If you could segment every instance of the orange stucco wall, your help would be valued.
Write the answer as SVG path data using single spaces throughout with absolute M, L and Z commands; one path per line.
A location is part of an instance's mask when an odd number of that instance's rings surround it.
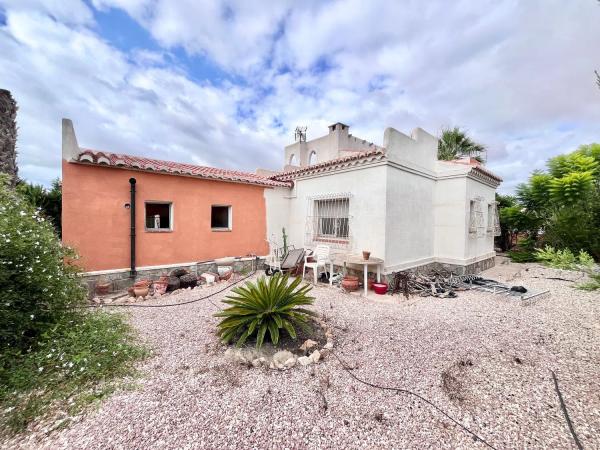
M 129 268 L 130 264 L 130 211 L 123 206 L 130 201 L 130 189 L 129 178 L 133 177 L 137 179 L 136 212 L 136 263 L 137 267 L 193 262 L 228 256 L 243 256 L 249 253 L 264 255 L 269 251 L 266 241 L 266 210 L 263 187 L 258 186 L 200 179 L 70 163 L 63 160 L 62 235 L 65 243 L 75 248 L 81 257 L 80 264 L 85 271 Z M 167 201 L 173 203 L 173 232 L 145 232 L 144 201 Z M 212 231 L 210 221 L 211 205 L 232 205 L 232 231 Z

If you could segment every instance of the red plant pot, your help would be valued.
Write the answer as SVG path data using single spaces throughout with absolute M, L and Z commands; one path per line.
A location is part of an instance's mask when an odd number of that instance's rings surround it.
M 385 283 L 373 283 L 373 290 L 374 290 L 376 294 L 382 295 L 386 294 L 388 289 L 388 285 Z

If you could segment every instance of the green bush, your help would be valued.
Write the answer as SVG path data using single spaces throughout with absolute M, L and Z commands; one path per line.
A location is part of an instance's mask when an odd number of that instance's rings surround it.
M 90 312 L 56 324 L 41 335 L 34 351 L 22 352 L 16 349 L 10 349 L 0 354 L 0 430 L 5 434 L 23 429 L 32 420 L 47 413 L 51 404 L 52 411 L 61 410 L 74 414 L 89 401 L 101 398 L 112 391 L 115 386 L 110 380 L 118 376 L 134 374 L 133 361 L 144 356 L 147 351 L 137 345 L 131 328 L 120 315 L 101 312 Z
M 58 322 L 74 314 L 73 307 L 82 303 L 85 297 L 85 293 L 75 267 L 63 261 L 74 257 L 74 253 L 60 243 L 53 227 L 29 202 L 24 200 L 0 179 L 0 348 L 10 347 L 26 350 L 44 333 Z
M 295 326 L 303 327 L 307 325 L 310 316 L 316 316 L 315 312 L 301 307 L 313 304 L 314 298 L 306 295 L 312 288 L 308 284 L 298 289 L 302 278 L 297 278 L 288 285 L 289 277 L 285 275 L 277 274 L 267 279 L 263 277 L 259 278 L 256 283 L 248 282 L 242 287 L 237 287 L 232 290 L 235 295 L 228 296 L 224 303 L 232 306 L 214 315 L 223 318 L 218 325 L 218 334 L 225 343 L 237 339 L 236 345 L 241 346 L 249 338 L 256 334 L 256 347 L 260 348 L 268 331 L 272 343 L 276 345 L 279 341 L 280 329 L 286 331 L 292 339 L 296 339 Z
M 581 250 L 578 255 L 574 255 L 569 248 L 556 250 L 554 247 L 548 245 L 541 249 L 536 249 L 536 259 L 545 265 L 554 268 L 569 270 L 574 270 L 579 269 L 584 270 L 593 268 L 595 264 L 593 258 L 585 251 Z
M 40 416 L 65 409 L 72 413 L 89 401 L 104 396 L 112 390 L 114 377 L 132 372 L 132 362 L 145 354 L 145 350 L 136 344 L 131 329 L 121 316 L 98 312 L 89 312 L 82 307 L 86 297 L 76 267 L 64 262 L 76 257 L 72 251 L 62 246 L 51 224 L 29 203 L 8 187 L 0 176 L 0 435 L 23 429 L 28 423 Z
M 517 248 L 513 250 L 508 252 L 508 256 L 510 257 L 513 262 L 521 263 L 534 262 L 536 261 L 535 244 L 535 240 L 529 237 L 528 237 L 521 240 L 518 244 Z

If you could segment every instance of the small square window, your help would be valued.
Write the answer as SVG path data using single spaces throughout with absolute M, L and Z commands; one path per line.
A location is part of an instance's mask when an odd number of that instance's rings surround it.
M 227 206 L 213 205 L 211 208 L 211 228 L 214 230 L 231 230 L 232 226 L 232 217 L 231 206 Z
M 145 202 L 145 225 L 147 231 L 172 231 L 172 204 L 167 202 Z

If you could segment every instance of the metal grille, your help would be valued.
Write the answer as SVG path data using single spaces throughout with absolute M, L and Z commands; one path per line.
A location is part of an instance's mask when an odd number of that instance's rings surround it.
M 497 206 L 497 202 L 494 201 L 488 205 L 488 226 L 487 231 L 494 236 L 501 236 L 501 231 L 498 210 Z
M 310 246 L 321 244 L 325 244 L 335 248 L 347 249 L 351 247 L 351 232 L 350 199 L 351 195 L 348 193 L 341 193 L 339 194 L 330 194 L 313 197 L 308 198 L 306 225 L 306 232 L 305 245 Z
M 483 208 L 483 203 L 484 199 L 481 197 L 476 197 L 470 201 L 469 233 L 481 237 L 485 235 L 485 230 Z

